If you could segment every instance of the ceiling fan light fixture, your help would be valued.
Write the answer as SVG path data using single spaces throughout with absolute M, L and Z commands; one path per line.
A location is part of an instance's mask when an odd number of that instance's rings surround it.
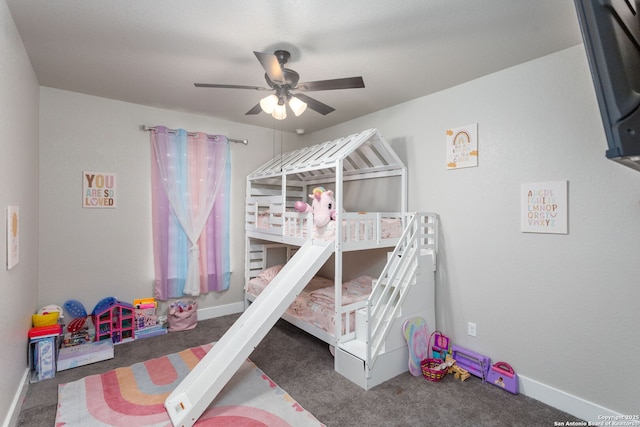
M 292 55 L 286 50 L 277 50 L 272 54 L 253 51 L 265 72 L 264 77 L 268 87 L 251 86 L 231 84 L 201 83 L 193 83 L 197 87 L 237 89 L 264 90 L 274 90 L 275 94 L 268 95 L 244 114 L 247 115 L 256 115 L 263 111 L 279 120 L 283 120 L 287 117 L 286 108 L 287 103 L 296 116 L 300 116 L 309 108 L 322 115 L 327 115 L 336 109 L 304 94 L 294 95 L 290 93 L 291 89 L 304 92 L 321 91 L 341 89 L 364 88 L 365 86 L 362 77 L 350 77 L 299 83 L 300 74 L 295 71 L 284 67 Z
M 265 113 L 270 114 L 274 113 L 275 108 L 278 106 L 278 97 L 274 94 L 272 94 L 260 100 L 260 106 Z
M 273 118 L 277 119 L 278 120 L 282 120 L 286 119 L 287 116 L 286 111 L 286 105 L 284 104 L 276 104 L 271 114 L 272 114 Z
M 307 104 L 301 100 L 294 96 L 292 96 L 289 101 L 289 106 L 296 116 L 300 116 L 306 110 L 307 106 Z

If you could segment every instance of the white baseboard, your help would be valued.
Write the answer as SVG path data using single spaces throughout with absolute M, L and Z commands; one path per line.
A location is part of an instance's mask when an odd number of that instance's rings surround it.
M 198 309 L 197 314 L 199 320 L 205 320 L 223 316 L 231 314 L 239 313 L 244 311 L 244 302 L 239 302 L 237 303 L 229 304 L 221 306 L 210 307 Z
M 607 420 L 614 420 L 618 417 L 623 417 L 624 415 L 597 404 L 544 384 L 532 379 L 519 375 L 519 391 L 520 393 L 563 411 L 579 419 L 595 425 L 605 425 Z M 619 421 L 625 421 L 630 423 L 626 425 L 640 426 L 640 422 L 634 422 L 623 418 L 619 418 Z M 559 422 L 574 421 L 576 420 L 553 420 Z
M 6 417 L 2 425 L 4 427 L 15 427 L 17 424 L 22 405 L 28 388 L 28 383 L 30 371 L 29 368 L 26 368 L 22 378 L 21 384 L 19 388 L 17 389 L 13 399 Z

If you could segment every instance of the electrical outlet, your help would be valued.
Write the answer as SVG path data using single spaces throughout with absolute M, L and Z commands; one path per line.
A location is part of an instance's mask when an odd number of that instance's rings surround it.
M 468 322 L 468 335 L 474 337 L 476 337 L 477 328 L 476 323 L 470 322 Z

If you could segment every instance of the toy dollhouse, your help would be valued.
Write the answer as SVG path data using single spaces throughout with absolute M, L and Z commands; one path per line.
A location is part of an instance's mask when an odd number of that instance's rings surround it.
M 96 331 L 96 341 L 111 339 L 114 344 L 131 341 L 135 338 L 135 325 L 134 306 L 114 299 L 108 304 L 103 307 L 97 307 L 92 316 Z

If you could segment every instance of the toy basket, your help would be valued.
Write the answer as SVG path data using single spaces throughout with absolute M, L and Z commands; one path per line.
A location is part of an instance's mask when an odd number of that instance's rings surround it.
M 197 301 L 181 301 L 181 300 L 171 304 L 168 316 L 168 321 L 169 325 L 168 330 L 169 332 L 184 331 L 194 329 L 197 325 L 198 321 L 197 316 Z
M 49 326 L 57 324 L 59 316 L 59 312 L 50 312 L 52 313 L 40 314 L 32 314 L 32 323 L 34 327 Z
M 439 367 L 443 364 L 443 360 L 439 358 L 427 357 L 421 361 L 421 365 L 422 373 L 424 378 L 430 381 L 437 382 L 446 376 L 448 372 L 448 367 L 441 368 Z M 438 331 L 434 331 L 429 337 L 428 348 L 431 352 L 431 343 L 432 337 L 436 334 L 442 335 L 442 333 Z

